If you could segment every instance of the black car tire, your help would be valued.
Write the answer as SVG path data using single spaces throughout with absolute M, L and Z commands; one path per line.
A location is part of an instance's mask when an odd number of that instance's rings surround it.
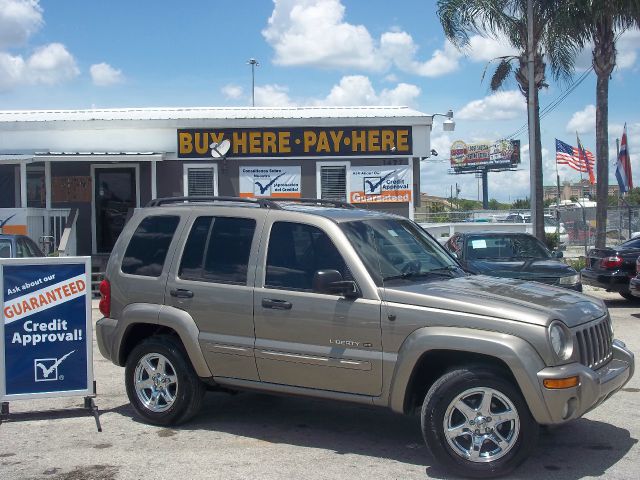
M 537 442 L 539 426 L 532 416 L 518 388 L 513 385 L 501 370 L 482 366 L 453 369 L 438 379 L 430 388 L 424 400 L 421 413 L 421 426 L 426 445 L 436 460 L 447 468 L 461 476 L 477 478 L 486 478 L 506 475 L 523 462 L 530 454 Z M 471 428 L 494 428 L 509 437 L 508 430 L 512 429 L 510 440 L 506 441 L 504 452 L 495 454 L 496 461 L 473 461 L 464 457 L 465 437 L 468 441 L 471 450 L 473 443 L 472 438 L 480 438 L 484 435 L 474 436 L 472 430 L 448 441 L 445 431 L 445 422 L 462 412 L 451 406 L 460 404 L 460 399 L 474 400 L 474 391 L 489 392 L 490 407 L 487 412 L 481 412 L 479 403 L 477 413 L 484 413 L 484 417 L 478 416 L 474 418 L 476 426 L 471 426 L 465 415 L 458 418 L 465 419 L 460 425 Z M 514 420 L 501 422 L 499 417 L 492 419 L 496 423 L 478 427 L 483 422 L 492 415 L 502 415 L 506 413 L 515 416 Z M 492 445 L 499 446 L 491 440 L 483 440 L 478 451 L 478 457 L 486 447 L 488 451 Z M 502 406 L 508 405 L 514 408 L 505 409 L 501 414 Z M 458 430 L 460 426 L 450 427 Z
M 625 299 L 629 301 L 640 301 L 640 299 L 632 294 L 628 291 L 623 291 L 618 293 Z
M 137 414 L 147 422 L 156 425 L 175 425 L 186 422 L 199 411 L 206 388 L 195 372 L 181 343 L 172 336 L 153 336 L 138 344 L 128 356 L 125 371 L 125 384 L 128 397 Z M 155 388 L 153 377 L 158 374 L 159 387 Z

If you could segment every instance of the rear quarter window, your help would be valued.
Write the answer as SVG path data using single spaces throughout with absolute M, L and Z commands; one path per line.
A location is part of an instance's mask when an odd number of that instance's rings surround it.
M 149 216 L 140 223 L 132 236 L 125 253 L 121 268 L 123 273 L 142 276 L 157 277 L 161 274 L 166 258 L 168 250 L 179 222 L 179 216 Z

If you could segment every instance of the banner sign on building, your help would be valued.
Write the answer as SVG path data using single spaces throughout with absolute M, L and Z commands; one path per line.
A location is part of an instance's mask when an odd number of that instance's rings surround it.
M 93 394 L 92 336 L 90 281 L 90 259 L 86 257 L 62 257 L 54 258 L 4 259 L 0 260 L 0 299 L 3 316 L 0 326 L 0 400 L 5 401 L 16 399 L 78 395 L 88 395 Z
M 274 198 L 283 197 L 295 197 L 299 198 L 301 195 L 301 166 L 288 166 L 286 167 L 240 167 L 239 193 L 240 197 L 252 197 L 256 198 L 265 197 L 270 197 Z
M 412 156 L 412 127 L 389 126 L 387 127 L 315 127 L 235 129 L 177 129 L 178 158 L 211 158 L 211 144 L 219 144 L 224 140 L 230 140 L 231 146 L 227 156 L 236 158 L 261 157 L 267 158 L 276 157 L 348 156 Z
M 410 171 L 408 166 L 397 165 L 393 166 L 365 167 L 351 167 L 350 178 L 350 203 L 412 202 L 412 198 L 411 194 L 412 190 Z
M 486 142 L 482 143 L 468 144 L 459 140 L 452 143 L 450 154 L 450 158 L 451 166 L 456 173 L 472 172 L 480 170 L 502 170 L 514 168 L 520 163 L 520 140 L 502 140 L 492 143 Z

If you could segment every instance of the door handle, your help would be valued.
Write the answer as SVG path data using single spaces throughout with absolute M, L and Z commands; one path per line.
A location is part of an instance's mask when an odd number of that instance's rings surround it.
M 292 303 L 284 300 L 274 299 L 262 298 L 262 307 L 266 308 L 282 310 L 290 310 L 292 307 Z
M 190 290 L 182 289 L 173 289 L 170 291 L 170 295 L 177 298 L 190 298 L 194 297 L 194 293 Z

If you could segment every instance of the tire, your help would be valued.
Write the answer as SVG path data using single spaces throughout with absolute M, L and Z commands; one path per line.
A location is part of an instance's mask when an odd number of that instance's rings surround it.
M 536 445 L 539 429 L 519 391 L 500 370 L 479 366 L 451 370 L 438 379 L 430 388 L 424 400 L 421 415 L 422 432 L 428 449 L 439 463 L 461 476 L 477 478 L 489 478 L 508 474 L 525 460 Z M 445 435 L 445 428 L 456 427 L 460 435 Z M 482 412 L 482 399 L 491 401 L 488 412 Z M 479 446 L 479 450 L 473 448 L 475 440 Z
M 154 336 L 143 341 L 134 348 L 127 359 L 125 371 L 125 381 L 127 394 L 131 404 L 137 413 L 145 422 L 156 425 L 175 425 L 185 422 L 198 412 L 205 392 L 205 387 L 196 374 L 182 345 L 175 339 L 169 336 Z
M 625 300 L 636 302 L 640 300 L 638 297 L 636 297 L 633 295 L 628 291 L 619 292 L 619 293 Z

